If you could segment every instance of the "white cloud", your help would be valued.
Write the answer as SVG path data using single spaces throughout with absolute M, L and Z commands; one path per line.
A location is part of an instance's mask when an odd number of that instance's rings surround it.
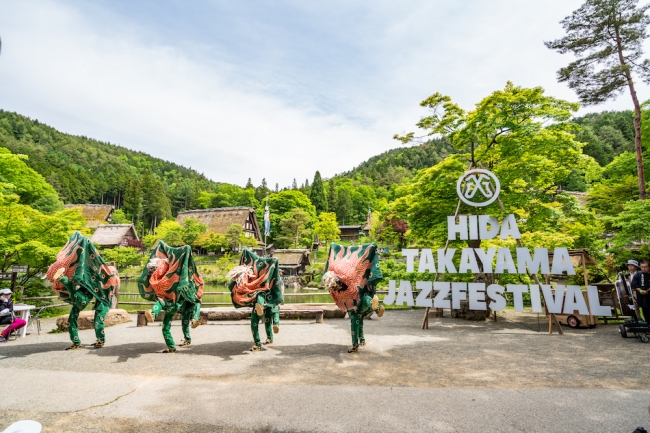
M 259 11 L 246 22 L 232 24 L 233 34 L 218 33 L 200 37 L 200 31 L 177 41 L 163 36 L 162 24 L 103 8 L 44 1 L 3 3 L 0 20 L 3 51 L 0 60 L 0 108 L 16 111 L 69 133 L 84 135 L 132 148 L 197 169 L 214 180 L 243 184 L 249 176 L 258 185 L 263 176 L 269 184 L 289 185 L 294 177 L 301 183 L 318 169 L 326 178 L 349 169 L 373 155 L 397 146 L 391 134 L 410 130 L 423 113 L 417 103 L 435 91 L 447 94 L 467 109 L 510 79 L 517 85 L 542 86 L 554 96 L 575 100 L 575 96 L 565 85 L 555 82 L 555 72 L 571 59 L 544 48 L 543 41 L 563 36 L 558 21 L 580 5 L 579 0 L 466 2 L 283 3 L 288 10 L 267 19 Z M 616 101 L 590 110 L 630 109 L 629 96 L 625 94 Z M 192 27 L 192 17 L 178 16 L 177 22 Z M 647 86 L 640 86 L 640 99 L 647 98 Z M 250 51 L 239 52 L 230 46 L 252 47 Z M 247 20 L 246 9 L 233 19 Z

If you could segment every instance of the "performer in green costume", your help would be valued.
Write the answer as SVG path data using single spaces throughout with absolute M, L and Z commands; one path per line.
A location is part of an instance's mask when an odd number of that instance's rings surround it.
M 78 335 L 78 315 L 91 301 L 95 301 L 93 309 L 95 310 L 94 325 L 97 340 L 91 347 L 98 348 L 104 347 L 105 342 L 104 321 L 109 310 L 115 292 L 119 290 L 120 280 L 116 269 L 106 264 L 89 239 L 78 232 L 75 232 L 57 256 L 56 260 L 47 271 L 46 278 L 52 282 L 53 289 L 62 300 L 72 305 L 68 320 L 69 325 L 68 330 L 73 344 L 65 350 L 73 350 L 81 347 L 81 342 Z
M 351 322 L 352 347 L 347 352 L 358 352 L 358 347 L 366 344 L 363 327 L 364 316 L 376 312 L 378 317 L 383 317 L 384 307 L 379 305 L 379 301 L 376 292 L 376 284 L 383 279 L 379 266 L 379 256 L 376 243 L 365 244 L 358 246 L 347 247 L 333 242 L 330 247 L 328 258 L 322 280 L 325 288 L 329 290 L 332 297 L 341 310 L 348 312 Z
M 152 321 L 157 314 L 164 310 L 163 326 L 162 331 L 167 348 L 162 353 L 172 353 L 176 351 L 175 343 L 170 331 L 173 318 L 176 313 L 180 313 L 184 340 L 180 346 L 187 346 L 191 345 L 190 325 L 194 328 L 200 324 L 200 309 L 204 283 L 198 271 L 192 256 L 191 249 L 188 245 L 176 248 L 168 246 L 160 240 L 152 252 L 148 263 L 138 281 L 138 288 L 141 295 L 144 299 L 155 302 L 151 311 L 146 314 L 148 320 Z
M 247 307 L 254 307 L 251 316 L 251 327 L 254 343 L 252 351 L 261 350 L 262 345 L 259 333 L 259 319 L 263 318 L 267 338 L 265 344 L 273 344 L 273 334 L 279 332 L 279 316 L 280 306 L 283 302 L 283 295 L 282 282 L 280 278 L 278 260 L 274 258 L 262 258 L 248 250 L 244 250 L 240 260 L 240 265 L 228 272 L 227 277 L 232 280 L 229 286 L 233 304 L 236 308 Z

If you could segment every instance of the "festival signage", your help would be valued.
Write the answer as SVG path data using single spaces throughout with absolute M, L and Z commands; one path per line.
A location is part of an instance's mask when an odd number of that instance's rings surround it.
M 584 315 L 611 316 L 611 307 L 600 305 L 597 287 L 588 285 L 588 305 L 578 285 L 557 285 L 554 290 L 549 284 L 509 284 L 505 285 L 478 283 L 416 281 L 416 289 L 421 290 L 414 300 L 411 281 L 405 280 L 399 281 L 389 280 L 389 294 L 383 300 L 384 305 L 402 305 L 426 307 L 459 309 L 461 300 L 469 300 L 469 309 L 501 311 L 506 307 L 505 293 L 512 293 L 515 311 L 523 313 L 523 294 L 529 293 L 533 313 L 542 313 L 542 297 L 549 313 L 560 314 L 572 314 L 575 310 Z M 554 249 L 552 260 L 549 264 L 548 248 L 534 248 L 532 256 L 529 248 L 516 248 L 514 258 L 510 248 L 463 248 L 460 252 L 455 248 L 433 250 L 429 249 L 402 249 L 402 255 L 406 258 L 406 272 L 449 274 L 480 273 L 479 261 L 485 274 L 538 274 L 559 274 L 576 275 L 567 248 L 559 247 Z M 509 214 L 501 221 L 489 215 L 463 215 L 447 217 L 448 239 L 453 240 L 486 240 L 498 237 L 520 239 L 521 235 L 514 214 Z M 465 172 L 457 182 L 457 192 L 460 200 L 471 206 L 482 207 L 493 203 L 501 192 L 498 178 L 488 170 L 476 169 Z M 454 263 L 454 258 L 460 256 L 458 269 Z

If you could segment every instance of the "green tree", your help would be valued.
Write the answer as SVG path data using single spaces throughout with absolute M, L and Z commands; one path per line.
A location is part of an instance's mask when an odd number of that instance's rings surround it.
M 311 241 L 311 230 L 309 227 L 311 220 L 310 216 L 304 209 L 296 208 L 284 214 L 280 222 L 280 235 L 278 239 L 285 247 L 293 244 L 296 249 L 301 245 L 310 245 Z
M 620 254 L 627 247 L 634 241 L 650 241 L 650 202 L 643 200 L 636 200 L 625 203 L 622 210 L 614 216 L 609 217 L 605 217 L 605 223 L 615 234 L 613 241 L 613 252 Z
M 650 19 L 646 14 L 650 5 L 638 6 L 638 0 L 587 0 L 582 6 L 560 22 L 568 34 L 561 39 L 545 42 L 546 46 L 563 54 L 569 52 L 575 55 L 578 59 L 558 71 L 558 81 L 567 83 L 575 91 L 583 104 L 588 105 L 600 104 L 622 93 L 626 87 L 629 91 L 633 102 L 635 115 L 634 119 L 636 162 L 640 199 L 646 199 L 646 192 L 641 141 L 641 108 L 636 92 L 633 75 L 639 75 L 644 82 L 650 82 L 650 60 L 643 58 L 643 42 L 648 36 L 646 32 Z
M 115 248 L 107 248 L 100 251 L 103 259 L 107 262 L 114 262 L 118 268 L 122 268 L 126 266 L 134 265 L 138 265 L 142 259 L 142 255 L 137 247 L 117 247 Z
M 46 181 L 42 176 L 26 164 L 27 156 L 13 154 L 6 148 L 0 146 L 0 182 L 11 184 L 13 185 L 13 193 L 19 195 L 19 203 L 28 205 L 47 213 L 62 209 L 62 202 L 60 201 L 56 192 Z
M 127 217 L 122 209 L 116 209 L 111 215 L 111 223 L 114 224 L 126 224 L 131 222 L 131 220 Z
M 255 190 L 255 199 L 259 202 L 263 201 L 268 193 L 270 193 L 270 189 L 268 188 L 267 183 L 265 178 L 263 178 L 262 181 L 261 185 L 257 188 Z
M 241 243 L 241 239 L 244 235 L 244 230 L 241 224 L 233 224 L 227 229 L 226 236 L 225 234 L 229 246 L 232 251 L 236 251 Z
M 19 195 L 11 193 L 11 189 L 15 186 L 7 184 L 0 184 L 0 272 L 8 272 L 14 264 L 24 264 L 30 266 L 29 273 L 23 276 L 19 284 L 24 284 L 36 275 L 43 274 L 49 265 L 54 262 L 58 253 L 73 232 L 80 231 L 86 234 L 85 222 L 79 208 L 67 209 L 55 212 L 50 215 L 41 212 L 27 205 L 19 204 Z
M 333 178 L 328 181 L 328 193 L 327 197 L 328 205 L 327 207 L 329 212 L 337 213 L 337 204 L 338 200 L 336 186 L 334 178 Z
M 184 231 L 182 226 L 173 220 L 164 220 L 156 227 L 155 232 L 156 238 L 161 240 L 170 246 L 177 247 L 185 245 L 186 243 L 183 238 L 184 236 Z
M 433 114 L 420 120 L 418 126 L 433 134 L 441 134 L 458 149 L 470 149 L 471 153 L 451 155 L 436 166 L 419 171 L 412 183 L 404 188 L 402 197 L 391 206 L 397 217 L 406 219 L 410 230 L 420 239 L 431 241 L 446 238 L 446 217 L 454 214 L 458 199 L 456 195 L 456 181 L 470 164 L 492 170 L 501 181 L 502 191 L 500 197 L 505 207 L 505 213 L 516 213 L 523 221 L 522 230 L 536 231 L 555 230 L 561 215 L 552 199 L 557 189 L 556 185 L 567 179 L 573 169 L 579 166 L 581 160 L 580 145 L 574 138 L 575 125 L 566 122 L 578 108 L 577 104 L 546 96 L 542 88 L 521 88 L 508 83 L 504 90 L 494 92 L 476 105 L 474 110 L 467 112 L 452 102 L 450 98 L 437 93 L 423 101 L 421 105 L 430 108 Z M 494 202 L 486 208 L 495 216 L 504 214 Z M 412 140 L 415 134 L 411 133 L 406 137 L 396 137 L 407 141 Z M 461 213 L 474 211 L 463 204 Z
M 316 212 L 319 214 L 327 211 L 327 198 L 325 194 L 325 191 L 321 177 L 320 172 L 316 171 L 312 185 L 309 198 L 316 209 Z
M 132 222 L 136 223 L 140 221 L 142 217 L 143 207 L 143 198 L 142 183 L 136 178 L 131 178 L 128 182 L 124 196 L 124 208 L 125 212 Z
M 194 245 L 197 240 L 207 231 L 207 225 L 200 222 L 194 218 L 187 218 L 183 220 L 182 229 L 182 238 L 184 243 L 188 245 Z
M 351 199 L 349 190 L 346 188 L 341 188 L 337 193 L 336 215 L 343 225 L 345 225 L 346 220 L 350 223 L 349 217 L 351 216 L 353 208 L 352 199 Z
M 170 200 L 166 194 L 164 186 L 161 181 L 154 176 L 152 170 L 147 170 L 143 179 L 142 187 L 143 193 L 143 206 L 144 222 L 154 230 L 159 222 L 167 218 L 171 218 L 171 205 Z
M 340 230 L 338 227 L 336 214 L 332 212 L 321 212 L 318 217 L 318 221 L 315 223 L 313 233 L 319 237 L 319 240 L 324 241 L 327 243 L 334 242 L 338 242 L 340 239 Z
M 225 235 L 219 234 L 213 232 L 209 232 L 204 234 L 195 241 L 196 246 L 204 249 L 209 252 L 220 252 L 222 248 L 228 248 L 228 240 Z

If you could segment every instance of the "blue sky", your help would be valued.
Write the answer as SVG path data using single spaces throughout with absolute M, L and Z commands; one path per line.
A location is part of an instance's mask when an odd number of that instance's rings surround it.
M 371 156 L 400 145 L 391 135 L 413 130 L 415 122 L 425 114 L 418 102 L 437 91 L 448 95 L 466 109 L 510 80 L 521 86 L 542 86 L 553 96 L 576 101 L 574 93 L 555 80 L 555 72 L 571 59 L 544 48 L 543 41 L 563 36 L 559 21 L 582 3 L 576 0 L 410 1 L 252 1 L 248 2 L 220 1 L 189 2 L 173 1 L 79 1 L 31 0 L 18 2 L 0 1 L 0 34 L 3 44 L 0 60 L 0 107 L 35 118 L 65 132 L 84 135 L 142 151 L 195 168 L 215 180 L 243 185 L 250 176 L 256 185 L 265 177 L 269 185 L 289 186 L 294 177 L 301 183 L 318 169 L 325 178 L 350 169 Z M 614 101 L 582 111 L 631 108 L 630 98 L 626 93 Z M 650 98 L 647 86 L 640 85 L 640 100 Z

